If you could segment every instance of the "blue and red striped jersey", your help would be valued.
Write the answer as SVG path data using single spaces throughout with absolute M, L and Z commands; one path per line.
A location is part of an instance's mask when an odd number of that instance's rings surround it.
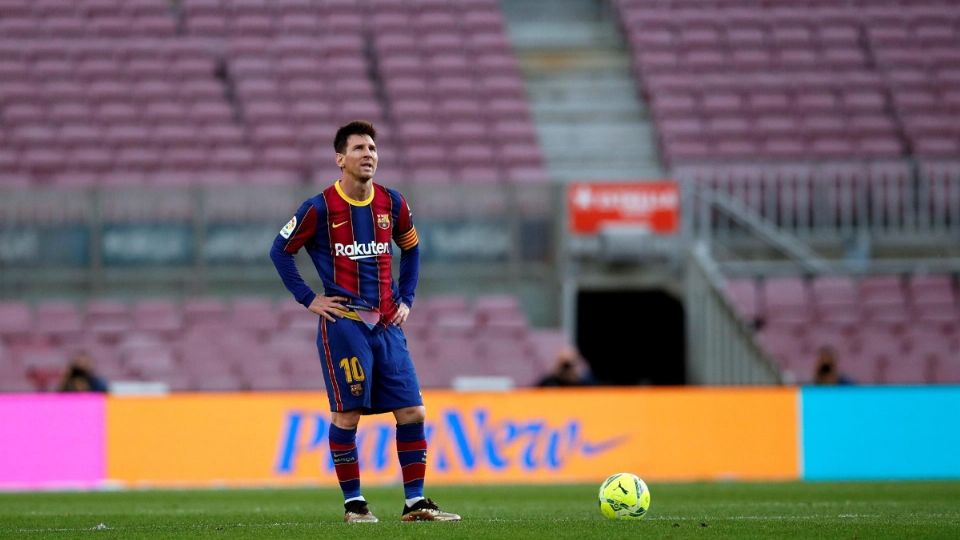
M 379 310 L 382 322 L 391 320 L 400 301 L 412 307 L 419 270 L 419 241 L 408 204 L 399 192 L 374 183 L 371 197 L 363 201 L 353 200 L 344 193 L 338 181 L 319 194 L 305 201 L 275 239 L 271 251 L 271 257 L 286 287 L 302 305 L 309 306 L 317 294 L 303 281 L 292 256 L 305 247 L 317 270 L 327 296 L 339 295 L 349 298 L 348 303 Z M 399 287 L 393 279 L 392 271 L 393 241 L 401 248 Z

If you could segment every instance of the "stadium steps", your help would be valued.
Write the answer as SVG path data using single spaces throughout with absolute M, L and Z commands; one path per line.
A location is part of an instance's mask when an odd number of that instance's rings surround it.
M 657 154 L 655 139 L 646 109 L 638 99 L 634 80 L 630 73 L 630 62 L 614 20 L 605 9 L 605 4 L 591 0 L 561 0 L 551 3 L 549 12 L 544 12 L 542 2 L 522 0 L 505 4 L 509 32 L 520 61 L 532 112 L 550 176 L 560 181 L 662 178 L 664 173 Z
M 548 3 L 541 0 L 511 0 L 500 3 L 508 23 L 511 40 L 515 48 L 519 50 L 533 48 L 552 48 L 588 47 L 599 45 L 607 47 L 618 47 L 622 44 L 619 36 L 610 23 L 612 14 L 608 3 L 602 0 L 552 0 Z

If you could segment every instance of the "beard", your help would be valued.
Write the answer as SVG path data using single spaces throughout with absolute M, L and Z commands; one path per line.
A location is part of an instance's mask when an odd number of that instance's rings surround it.
M 376 172 L 376 166 L 368 170 L 361 167 L 356 170 L 355 176 L 358 180 L 363 181 L 367 181 L 372 180 Z

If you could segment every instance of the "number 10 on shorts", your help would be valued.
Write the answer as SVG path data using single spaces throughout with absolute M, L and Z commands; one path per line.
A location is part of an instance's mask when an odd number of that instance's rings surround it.
M 345 378 L 347 383 L 360 382 L 365 381 L 365 375 L 359 360 L 356 356 L 349 358 L 342 358 L 339 363 L 340 368 L 344 371 Z

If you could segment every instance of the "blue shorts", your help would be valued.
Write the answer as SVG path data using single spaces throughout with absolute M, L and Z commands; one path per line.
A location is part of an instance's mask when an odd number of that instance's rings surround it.
M 331 411 L 340 412 L 360 409 L 363 414 L 375 414 L 423 404 L 419 384 L 403 331 L 395 325 L 384 326 L 380 325 L 371 330 L 364 322 L 341 317 L 334 324 L 321 317 L 317 342 Z

